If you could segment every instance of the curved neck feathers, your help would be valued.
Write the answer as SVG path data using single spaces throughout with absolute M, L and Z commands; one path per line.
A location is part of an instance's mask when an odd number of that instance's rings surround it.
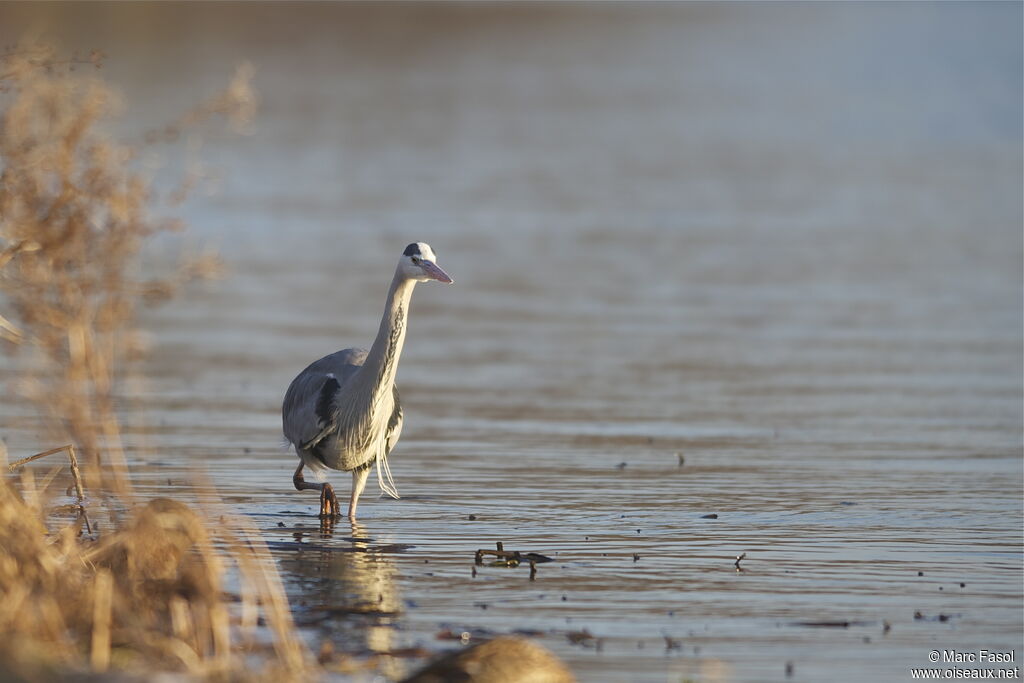
M 360 371 L 363 381 L 371 383 L 373 394 L 378 395 L 383 388 L 389 391 L 394 381 L 398 363 L 404 344 L 409 303 L 416 281 L 405 278 L 397 268 L 388 293 L 384 312 L 377 335 Z

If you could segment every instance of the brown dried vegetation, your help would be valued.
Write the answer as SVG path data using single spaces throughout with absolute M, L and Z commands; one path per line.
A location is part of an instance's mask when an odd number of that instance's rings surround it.
M 143 301 L 169 297 L 190 279 L 209 274 L 215 265 L 208 259 L 184 260 L 158 281 L 139 278 L 139 255 L 146 241 L 176 225 L 150 216 L 154 195 L 145 177 L 133 169 L 140 149 L 116 142 L 101 132 L 102 123 L 118 111 L 117 96 L 96 74 L 103 55 L 60 60 L 46 47 L 19 46 L 0 58 L 0 336 L 7 351 L 18 354 L 19 390 L 40 409 L 83 457 L 86 497 L 111 515 L 102 536 L 83 534 L 84 516 L 69 523 L 49 506 L 54 470 L 38 486 L 30 468 L 19 469 L 20 476 L 0 483 L 0 677 L 38 680 L 88 672 L 115 670 L 142 678 L 158 670 L 182 671 L 209 678 L 307 678 L 312 660 L 296 636 L 281 583 L 265 545 L 247 519 L 220 513 L 207 501 L 199 512 L 173 500 L 137 501 L 131 491 L 119 426 L 124 407 L 123 382 L 140 352 L 134 314 Z M 163 129 L 164 133 L 202 124 L 220 114 L 237 126 L 249 120 L 255 103 L 247 70 L 241 70 L 225 91 Z M 227 576 L 235 593 L 227 594 Z
M 142 675 L 157 670 L 180 670 L 210 678 L 257 677 L 249 668 L 258 662 L 260 675 L 276 680 L 293 679 L 307 671 L 312 662 L 296 635 L 283 590 L 269 554 L 255 530 L 241 518 L 221 517 L 216 526 L 181 502 L 160 498 L 143 505 L 123 527 L 94 541 L 80 536 L 80 522 L 49 532 L 43 498 L 27 472 L 23 475 L 19 493 L 8 481 L 0 485 L 0 655 L 6 673 L 32 680 L 66 675 L 73 672 L 117 670 Z M 225 594 L 224 577 L 230 571 L 238 576 L 241 589 L 237 597 Z M 270 629 L 257 629 L 261 621 Z
M 18 47 L 0 59 L 0 77 L 5 89 L 0 131 L 0 290 L 4 297 L 0 334 L 13 348 L 29 351 L 19 391 L 58 421 L 69 439 L 92 465 L 86 476 L 90 489 L 114 484 L 122 493 L 128 482 L 122 476 L 124 461 L 116 402 L 117 385 L 140 348 L 133 320 L 139 303 L 167 298 L 192 278 L 214 273 L 216 263 L 209 258 L 184 260 L 167 278 L 140 279 L 138 256 L 143 244 L 160 233 L 179 228 L 178 223 L 149 215 L 154 192 L 134 164 L 140 149 L 114 141 L 100 131 L 100 125 L 120 109 L 117 94 L 95 75 L 72 71 L 78 60 L 57 61 L 46 47 Z M 197 124 L 220 112 L 236 123 L 251 115 L 254 98 L 248 85 L 249 71 L 241 70 L 226 92 L 181 118 L 185 124 Z M 103 482 L 99 453 L 115 481 Z M 100 55 L 93 55 L 88 62 L 98 68 Z

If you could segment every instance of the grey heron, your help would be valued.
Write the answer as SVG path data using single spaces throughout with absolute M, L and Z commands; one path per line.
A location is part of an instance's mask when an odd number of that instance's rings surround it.
M 291 382 L 282 405 L 283 432 L 288 442 L 293 445 L 300 462 L 293 476 L 294 488 L 321 490 L 320 517 L 340 517 L 337 499 L 331 485 L 323 480 L 328 469 L 352 471 L 352 488 L 348 511 L 349 518 L 355 519 L 358 501 L 373 465 L 377 465 L 378 482 L 382 491 L 393 497 L 398 497 L 387 463 L 387 457 L 399 439 L 403 423 L 403 415 L 394 381 L 405 339 L 409 304 L 416 283 L 434 280 L 450 284 L 454 280 L 436 264 L 436 256 L 428 244 L 417 242 L 407 246 L 399 261 L 387 296 L 385 308 L 377 335 L 369 351 L 357 348 L 344 349 L 313 362 Z M 303 467 L 309 467 L 322 483 L 305 482 Z

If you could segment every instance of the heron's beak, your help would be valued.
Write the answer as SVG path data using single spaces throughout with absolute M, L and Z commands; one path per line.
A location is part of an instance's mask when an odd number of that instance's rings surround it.
M 449 284 L 453 283 L 453 280 L 447 273 L 434 263 L 423 259 L 419 264 L 421 268 L 428 277 L 443 283 Z

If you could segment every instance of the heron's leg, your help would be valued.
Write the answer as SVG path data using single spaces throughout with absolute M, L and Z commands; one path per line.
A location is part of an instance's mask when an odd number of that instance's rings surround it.
M 320 516 L 323 517 L 329 516 L 336 517 L 340 516 L 340 508 L 332 486 L 328 483 L 311 483 L 305 482 L 302 472 L 304 465 L 301 461 L 293 476 L 293 484 L 297 490 L 308 490 L 306 489 L 319 490 L 321 493 L 320 510 Z
M 301 460 L 296 470 L 293 475 L 293 484 L 297 490 L 314 489 L 320 489 L 320 486 L 316 484 L 308 484 L 304 481 L 304 477 L 302 471 L 304 467 L 304 464 Z
M 348 518 L 355 520 L 358 501 L 358 499 L 364 488 L 372 467 L 364 467 L 364 468 L 353 472 L 352 492 L 349 505 Z

